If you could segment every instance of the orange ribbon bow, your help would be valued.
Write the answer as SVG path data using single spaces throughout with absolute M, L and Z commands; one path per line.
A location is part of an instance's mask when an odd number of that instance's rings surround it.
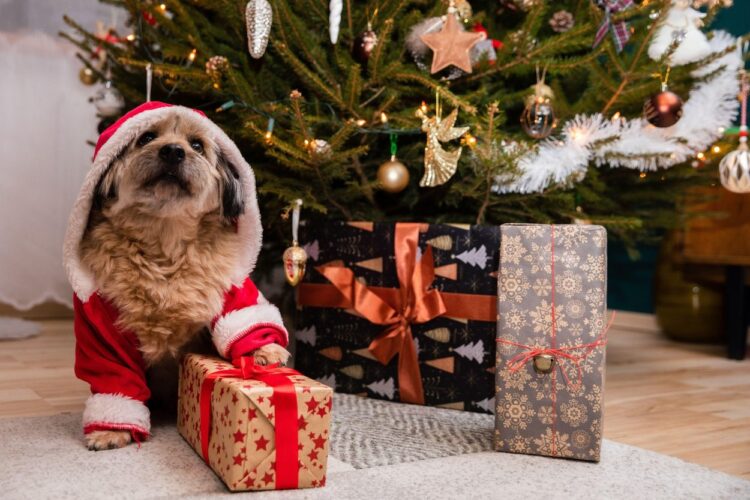
M 399 392 L 402 401 L 417 404 L 424 404 L 424 395 L 417 355 L 411 328 L 412 323 L 425 323 L 445 313 L 446 307 L 439 292 L 429 288 L 435 277 L 432 249 L 428 246 L 417 265 L 417 249 L 420 224 L 414 223 L 396 223 L 394 248 L 398 279 L 400 287 L 397 294 L 378 294 L 355 279 L 353 271 L 345 267 L 326 265 L 317 268 L 331 283 L 344 298 L 347 307 L 351 308 L 374 324 L 383 325 L 387 328 L 370 343 L 369 350 L 381 364 L 388 364 L 395 355 L 399 355 L 398 368 Z

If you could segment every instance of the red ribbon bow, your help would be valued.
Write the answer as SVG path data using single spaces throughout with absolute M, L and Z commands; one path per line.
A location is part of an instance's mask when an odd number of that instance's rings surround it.
M 203 459 L 208 463 L 212 415 L 211 406 L 211 397 L 216 381 L 225 378 L 240 378 L 246 380 L 257 380 L 271 386 L 274 390 L 272 397 L 275 413 L 275 438 L 276 456 L 275 467 L 276 489 L 297 489 L 299 476 L 298 457 L 297 397 L 295 387 L 289 376 L 301 374 L 294 369 L 281 367 L 277 364 L 266 366 L 258 365 L 251 356 L 243 356 L 232 361 L 234 368 L 225 369 L 207 374 L 201 386 L 200 399 L 200 435 Z

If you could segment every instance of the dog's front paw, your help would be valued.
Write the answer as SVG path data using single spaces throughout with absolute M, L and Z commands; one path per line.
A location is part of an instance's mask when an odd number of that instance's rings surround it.
M 271 343 L 263 346 L 253 352 L 254 360 L 260 365 L 269 365 L 277 363 L 286 364 L 290 354 L 286 349 L 275 343 Z
M 94 451 L 122 448 L 131 442 L 131 435 L 129 431 L 111 430 L 113 431 L 95 431 L 88 433 L 85 437 L 88 449 Z

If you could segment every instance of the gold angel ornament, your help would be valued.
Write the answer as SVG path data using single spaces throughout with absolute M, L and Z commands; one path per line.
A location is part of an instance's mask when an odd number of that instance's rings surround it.
M 423 187 L 433 187 L 441 185 L 448 181 L 455 174 L 462 149 L 461 147 L 451 151 L 446 151 L 441 143 L 451 141 L 459 138 L 469 131 L 469 127 L 454 127 L 457 118 L 458 108 L 454 109 L 445 119 L 441 119 L 441 109 L 438 101 L 435 116 L 429 117 L 427 113 L 427 109 L 424 105 L 416 111 L 416 115 L 422 119 L 422 130 L 427 134 L 424 158 L 425 171 L 419 185 Z

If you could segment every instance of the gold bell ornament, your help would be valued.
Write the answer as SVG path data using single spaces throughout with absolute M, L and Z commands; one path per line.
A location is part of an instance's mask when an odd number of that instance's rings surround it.
M 301 199 L 297 199 L 294 203 L 292 211 L 292 233 L 293 239 L 292 246 L 286 249 L 283 254 L 284 272 L 287 282 L 292 286 L 297 286 L 304 276 L 306 268 L 306 262 L 308 257 L 304 249 L 298 245 L 298 231 L 300 212 L 303 203 Z
M 720 180 L 723 187 L 732 192 L 737 193 L 746 193 L 750 192 L 750 151 L 747 144 L 748 139 L 747 112 L 748 83 L 744 73 L 742 74 L 741 94 L 741 119 L 739 133 L 739 147 L 735 150 L 727 154 L 721 161 L 719 167 Z

